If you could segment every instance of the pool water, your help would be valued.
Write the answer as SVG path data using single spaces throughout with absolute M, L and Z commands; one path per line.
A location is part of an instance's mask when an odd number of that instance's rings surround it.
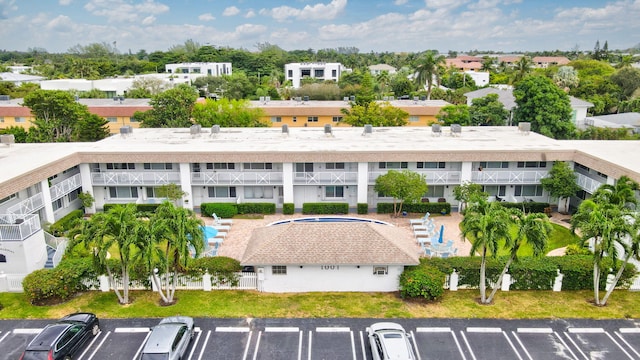
M 290 219 L 278 221 L 271 223 L 267 226 L 284 224 L 291 223 L 323 222 L 365 222 L 386 225 L 393 225 L 389 223 L 380 220 L 360 218 L 354 217 L 306 217 L 302 218 Z

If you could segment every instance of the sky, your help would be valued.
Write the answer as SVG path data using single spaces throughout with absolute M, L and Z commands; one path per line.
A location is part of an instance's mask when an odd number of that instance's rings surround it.
M 362 52 L 418 52 L 433 48 L 444 53 L 451 51 L 465 52 L 471 50 L 512 52 L 554 50 L 592 50 L 597 40 L 602 46 L 607 40 L 609 49 L 625 49 L 640 43 L 640 0 L 330 0 L 15 0 L 0 0 L 0 49 L 24 51 L 35 48 L 44 49 L 51 53 L 61 53 L 78 44 L 105 43 L 115 46 L 119 53 L 165 51 L 190 39 L 202 45 L 226 46 L 256 51 L 259 43 L 271 43 L 286 50 L 355 47 Z

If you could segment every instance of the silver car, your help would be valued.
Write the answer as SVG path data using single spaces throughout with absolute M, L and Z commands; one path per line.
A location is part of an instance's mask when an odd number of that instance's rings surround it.
M 372 354 L 374 360 L 415 360 L 416 358 L 410 340 L 411 335 L 406 332 L 402 326 L 396 323 L 387 322 L 373 323 L 367 330 L 368 337 Z
M 194 323 L 193 318 L 184 316 L 176 316 L 162 319 L 152 330 L 145 344 L 140 356 L 139 360 L 178 360 L 183 359 L 194 333 Z

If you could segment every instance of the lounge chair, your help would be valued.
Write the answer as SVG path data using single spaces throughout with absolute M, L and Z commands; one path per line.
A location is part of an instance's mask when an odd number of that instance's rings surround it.
M 431 249 L 429 248 L 424 248 L 425 256 L 429 257 L 430 258 L 431 258 L 433 254 L 432 253 Z
M 215 229 L 218 231 L 229 231 L 231 228 L 231 226 L 225 225 L 218 225 L 214 224 L 213 227 Z
M 428 211 L 424 216 L 418 219 L 409 219 L 409 221 L 411 225 L 418 224 L 424 224 L 429 218 L 430 214 Z
M 440 257 L 444 259 L 448 258 L 450 254 L 450 252 L 444 252 L 442 253 L 441 253 Z
M 213 213 L 212 216 L 214 220 L 214 224 L 221 225 L 231 225 L 233 221 L 232 219 L 223 219 L 218 217 L 216 213 Z
M 218 232 L 215 236 L 215 238 L 222 238 L 222 239 L 226 238 L 227 234 L 227 232 L 222 231 L 218 231 Z
M 414 231 L 414 237 L 418 238 L 421 237 L 430 237 L 430 232 L 426 231 Z

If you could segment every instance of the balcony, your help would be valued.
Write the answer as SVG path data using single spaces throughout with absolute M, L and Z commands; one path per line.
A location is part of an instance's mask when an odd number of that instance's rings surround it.
M 436 171 L 422 171 L 410 170 L 419 174 L 424 175 L 427 184 L 435 185 L 460 184 L 461 180 L 461 171 L 448 171 L 444 170 Z M 368 180 L 370 184 L 375 184 L 376 178 L 387 173 L 387 171 L 373 171 L 369 173 Z
M 471 182 L 478 184 L 539 184 L 541 179 L 547 177 L 548 171 L 535 170 L 529 171 L 500 171 L 484 170 L 482 171 L 473 171 Z
M 7 211 L 10 214 L 31 214 L 44 207 L 44 198 L 41 192 L 36 194 L 8 208 Z
M 294 172 L 293 185 L 333 185 L 337 184 L 340 185 L 344 184 L 348 185 L 357 185 L 358 174 L 357 172 L 335 171 L 328 171 L 324 172 Z
M 50 187 L 50 190 L 52 201 L 54 201 L 68 194 L 82 186 L 81 176 L 78 172 L 78 174 L 72 176 Z
M 576 181 L 579 186 L 588 193 L 592 194 L 604 183 L 589 177 L 583 174 L 576 172 L 577 179 Z
M 175 184 L 180 184 L 180 172 L 174 172 L 160 171 L 156 172 L 152 171 L 138 172 L 131 171 L 127 172 L 109 172 L 91 173 L 92 185 L 97 186 L 123 186 L 134 185 L 143 186 L 164 185 L 172 183 Z
M 0 217 L 0 241 L 22 241 L 24 240 L 41 229 L 38 215 L 32 214 L 2 214 Z
M 191 174 L 191 181 L 192 185 L 282 185 L 283 181 L 283 177 L 282 172 L 248 172 L 237 172 L 219 171 L 217 172 L 195 172 Z

